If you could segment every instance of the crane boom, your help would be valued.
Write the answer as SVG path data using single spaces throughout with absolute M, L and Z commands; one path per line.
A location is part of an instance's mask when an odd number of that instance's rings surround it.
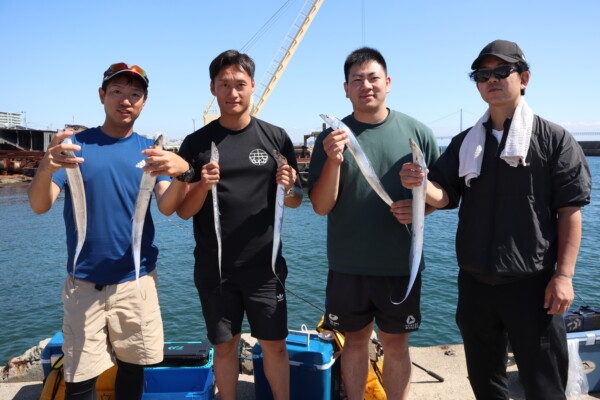
M 313 1 L 307 0 L 296 20 L 290 29 L 272 63 L 272 67 L 268 70 L 266 79 L 267 83 L 262 85 L 264 87 L 250 114 L 256 117 L 260 112 L 266 101 L 268 99 L 290 61 L 306 32 L 320 8 L 324 0 L 315 0 Z
M 278 82 L 310 25 L 322 5 L 324 0 L 307 0 L 301 10 L 285 38 L 269 68 L 262 83 L 259 85 L 262 90 L 254 95 L 257 99 L 252 107 L 251 115 L 256 117 L 260 112 Z M 215 110 L 214 97 L 205 109 L 203 117 L 205 125 L 221 116 Z

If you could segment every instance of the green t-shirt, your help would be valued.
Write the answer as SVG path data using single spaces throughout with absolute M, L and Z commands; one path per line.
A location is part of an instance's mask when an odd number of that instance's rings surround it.
M 390 207 L 379 197 L 366 181 L 352 155 L 346 147 L 343 154 L 344 160 L 341 166 L 339 190 L 336 204 L 328 215 L 327 248 L 329 266 L 333 271 L 361 275 L 384 276 L 406 276 L 410 275 L 409 258 L 411 235 L 407 227 L 399 223 L 390 211 Z M 354 133 L 366 154 L 374 170 L 393 201 L 411 198 L 411 191 L 401 185 L 399 174 L 403 164 L 413 160 L 408 138 L 412 138 L 422 150 L 427 165 L 432 165 L 439 155 L 439 149 L 432 131 L 422 123 L 400 112 L 390 111 L 388 117 L 380 124 L 367 124 L 357 121 L 352 114 L 342 120 Z M 314 186 L 320 175 L 327 157 L 322 144 L 323 140 L 332 130 L 327 128 L 316 139 L 309 169 L 309 191 Z M 424 262 L 422 257 L 420 270 L 424 269 Z

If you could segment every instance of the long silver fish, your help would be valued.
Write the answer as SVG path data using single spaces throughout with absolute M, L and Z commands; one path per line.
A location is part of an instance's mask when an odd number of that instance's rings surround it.
M 222 250 L 222 237 L 220 218 L 220 212 L 218 200 L 217 185 L 213 184 L 211 188 L 212 199 L 214 220 L 214 224 L 217 241 L 218 249 L 218 255 L 219 275 L 220 279 L 219 282 L 221 282 L 221 272 Z M 211 154 L 210 161 L 219 164 L 219 152 L 217 147 L 214 142 L 211 142 Z
M 87 226 L 87 211 L 85 191 L 82 175 L 78 164 L 76 168 L 65 168 L 66 175 L 68 180 L 72 204 L 73 213 L 75 221 L 77 233 L 77 243 L 73 263 L 73 277 L 75 277 L 75 273 L 77 261 L 85 241 Z M 69 157 L 76 157 L 73 151 L 69 150 L 63 153 Z M 71 137 L 68 137 L 63 140 L 63 143 L 71 144 L 73 143 Z
M 283 220 L 284 207 L 285 187 L 283 184 L 277 184 L 276 195 L 275 214 L 274 219 L 273 238 L 272 261 L 272 271 L 276 276 L 275 267 L 276 261 L 281 241 L 280 242 Z M 272 153 L 278 168 L 289 163 L 287 160 L 280 152 L 273 148 Z
M 422 254 L 423 246 L 424 224 L 426 201 L 427 178 L 425 176 L 422 181 L 422 184 L 412 189 L 412 213 L 411 236 L 411 245 L 409 257 L 410 273 L 410 277 L 408 287 L 404 298 L 399 302 L 391 302 L 396 305 L 403 303 L 409 295 L 419 270 Z M 424 172 L 428 169 L 421 150 L 411 137 L 409 142 L 412 152 L 413 162 L 421 166 Z
M 372 167 L 367 157 L 354 134 L 349 127 L 336 117 L 323 114 L 320 114 L 321 118 L 335 130 L 342 129 L 346 131 L 349 139 L 348 148 L 355 159 L 360 170 L 369 184 L 382 200 L 391 206 L 393 202 L 391 198 L 384 188 Z
M 156 176 L 151 176 L 151 172 L 143 171 L 135 204 L 132 221 L 132 250 L 133 254 L 136 278 L 136 283 L 139 287 L 140 262 L 141 244 L 144 224 L 150 200 L 157 178 Z M 163 137 L 161 134 L 150 148 L 161 150 Z M 142 168 L 146 165 L 145 160 L 141 160 L 135 167 Z

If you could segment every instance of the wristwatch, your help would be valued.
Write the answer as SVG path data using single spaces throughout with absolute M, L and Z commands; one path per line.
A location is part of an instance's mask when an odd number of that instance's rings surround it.
M 194 168 L 190 165 L 189 169 L 180 175 L 176 177 L 176 179 L 182 182 L 190 183 L 193 182 L 197 181 L 196 176 L 196 172 Z

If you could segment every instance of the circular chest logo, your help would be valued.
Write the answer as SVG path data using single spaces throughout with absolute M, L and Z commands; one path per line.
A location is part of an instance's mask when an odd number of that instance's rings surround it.
M 255 149 L 251 151 L 249 155 L 249 159 L 251 163 L 258 166 L 266 164 L 268 159 L 268 155 L 267 152 L 261 149 Z

